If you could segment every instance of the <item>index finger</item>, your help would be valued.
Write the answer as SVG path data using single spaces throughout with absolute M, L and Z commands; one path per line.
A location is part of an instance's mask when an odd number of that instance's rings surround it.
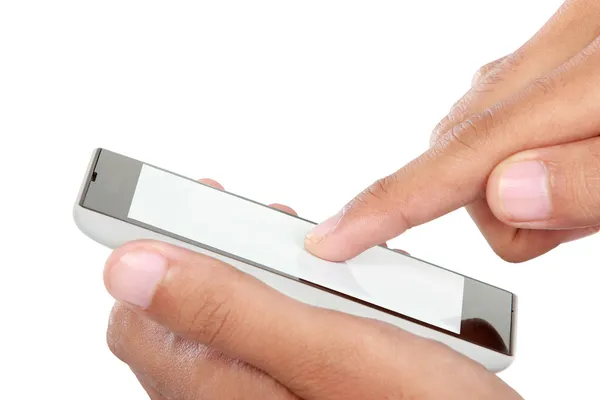
M 339 213 L 322 223 L 307 235 L 305 245 L 308 251 L 321 258 L 332 261 L 344 261 L 379 243 L 387 241 L 411 228 L 442 216 L 484 196 L 487 178 L 495 166 L 509 156 L 521 151 L 586 139 L 600 134 L 600 90 L 592 90 L 593 86 L 600 89 L 600 55 L 598 38 L 585 50 L 551 74 L 535 81 L 510 100 L 487 109 L 446 132 L 436 144 L 416 159 L 393 174 L 377 181 L 349 202 Z

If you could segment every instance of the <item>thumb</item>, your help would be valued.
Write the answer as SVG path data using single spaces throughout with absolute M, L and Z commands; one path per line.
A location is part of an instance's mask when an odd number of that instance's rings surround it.
M 487 201 L 494 215 L 506 224 L 519 228 L 540 229 L 565 229 L 586 228 L 600 225 L 600 141 L 599 137 L 573 143 L 521 152 L 500 163 L 491 174 L 487 186 Z
M 552 203 L 543 215 L 536 215 L 535 226 L 562 227 L 600 225 L 600 197 L 598 189 L 589 190 L 600 183 L 594 170 L 600 150 L 594 152 L 589 149 L 598 146 L 598 92 L 589 89 L 592 83 L 599 84 L 597 68 L 600 63 L 600 47 L 593 43 L 585 62 L 571 62 L 567 67 L 529 85 L 509 101 L 499 103 L 447 131 L 437 143 L 416 159 L 393 174 L 376 182 L 354 199 L 336 215 L 318 226 L 306 236 L 305 248 L 317 257 L 331 261 L 343 261 L 353 257 L 375 245 L 386 241 L 413 227 L 435 219 L 484 197 L 488 178 L 498 165 L 512 155 L 526 150 L 582 141 L 560 164 L 564 174 L 550 175 L 547 185 L 553 185 L 552 179 L 564 179 L 562 191 L 550 191 L 552 186 L 546 186 Z M 491 207 L 507 219 L 507 208 L 502 215 L 497 203 Z M 521 217 L 513 222 L 526 223 L 532 221 Z M 573 205 L 574 210 L 568 211 L 568 205 Z M 573 107 L 574 98 L 579 107 Z

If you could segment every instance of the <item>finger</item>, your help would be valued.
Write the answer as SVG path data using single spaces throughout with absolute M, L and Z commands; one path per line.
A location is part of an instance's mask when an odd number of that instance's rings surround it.
M 483 68 L 484 72 L 476 74 L 472 87 L 465 96 L 455 103 L 450 112 L 437 126 L 432 133 L 431 140 L 432 145 L 446 132 L 469 116 L 480 112 L 517 92 L 521 87 L 554 69 L 577 53 L 598 35 L 600 3 L 586 0 L 566 1 L 556 14 L 532 38 L 513 54 Z M 495 217 L 485 200 L 481 198 L 466 206 L 468 212 L 494 251 L 503 259 L 510 262 L 522 262 L 541 255 L 551 250 L 563 242 L 565 233 L 526 231 L 506 225 Z M 582 233 L 576 230 L 570 234 L 575 238 Z
M 470 116 L 484 110 L 492 105 L 513 94 L 537 78 L 546 75 L 565 62 L 573 57 L 592 42 L 600 33 L 600 3 L 594 0 L 571 0 L 564 3 L 560 8 L 537 33 L 515 52 L 501 59 L 499 63 L 493 64 L 483 68 L 486 74 L 475 74 L 480 77 L 462 99 L 457 102 L 450 112 L 438 125 L 432 133 L 431 143 L 435 143 L 444 133 Z
M 539 229 L 563 229 L 586 228 L 600 225 L 600 138 L 596 137 L 578 142 L 521 152 L 500 163 L 491 174 L 487 186 L 487 200 L 490 208 L 498 219 L 507 224 L 518 228 Z
M 505 56 L 486 64 L 478 69 L 472 78 L 472 83 L 471 81 L 472 86 L 475 86 L 491 73 L 497 69 L 507 57 Z
M 411 254 L 403 250 L 399 249 L 393 249 L 393 251 L 403 254 L 408 255 L 409 255 Z
M 314 255 L 332 261 L 341 261 L 351 258 L 376 244 L 390 239 L 412 227 L 429 221 L 470 203 L 482 197 L 487 177 L 499 162 L 519 151 L 590 138 L 600 133 L 600 90 L 589 90 L 600 85 L 600 76 L 597 72 L 600 65 L 600 38 L 578 56 L 549 76 L 530 85 L 511 101 L 502 103 L 466 121 L 446 134 L 443 140 L 412 162 L 395 173 L 378 181 L 361 193 L 337 214 L 318 226 L 307 235 L 305 246 Z
M 142 374 L 132 370 L 132 371 L 138 380 L 143 389 L 145 390 L 151 400 L 166 400 L 152 385 L 149 378 Z
M 174 398 L 179 400 L 214 399 L 263 399 L 290 400 L 295 398 L 289 391 L 264 373 L 249 365 L 195 342 L 184 340 L 158 324 L 117 303 L 113 309 L 107 337 L 110 349 L 117 357 L 130 366 L 153 400 L 163 400 L 162 393 L 168 398 Z
M 224 187 L 218 182 L 212 179 L 208 178 L 202 178 L 204 179 L 199 179 L 198 182 L 202 183 L 215 188 L 222 190 L 224 190 Z
M 403 250 L 399 249 L 391 249 L 391 250 L 402 254 L 409 255 L 410 255 L 409 253 Z M 389 248 L 389 246 L 385 242 L 381 244 L 382 247 Z
M 114 252 L 105 268 L 107 290 L 117 299 L 128 305 L 132 310 L 161 324 L 180 337 L 193 340 L 255 366 L 275 379 L 301 398 L 345 399 L 354 398 L 416 398 L 418 394 L 425 398 L 435 398 L 436 380 L 455 372 L 457 360 L 467 377 L 466 381 L 446 383 L 444 389 L 451 393 L 465 391 L 478 398 L 491 398 L 486 390 L 496 390 L 500 393 L 508 393 L 508 388 L 477 364 L 440 345 L 384 324 L 306 305 L 283 295 L 254 278 L 224 263 L 197 253 L 162 243 L 144 241 L 129 244 Z M 428 377 L 426 384 L 415 385 L 424 376 Z M 135 338 L 135 342 L 144 343 L 144 338 Z M 155 357 L 146 351 L 147 357 Z
M 508 262 L 517 263 L 523 262 L 539 256 L 555 248 L 565 241 L 569 232 L 565 231 L 529 230 L 516 228 L 512 227 L 497 219 L 488 206 L 486 199 L 482 199 L 473 203 L 468 206 L 469 213 L 484 237 L 490 245 L 493 250 L 499 257 Z M 570 234 L 575 234 L 578 232 L 574 231 Z
M 292 215 L 296 216 L 298 215 L 296 211 L 290 207 L 288 206 L 277 203 L 273 203 L 275 204 L 271 204 L 268 206 L 279 210 Z
M 507 160 L 495 169 L 488 184 L 488 190 L 496 194 L 488 195 L 488 199 L 470 205 L 469 212 L 484 236 L 496 253 L 505 260 L 511 262 L 522 262 L 539 256 L 555 248 L 561 244 L 580 239 L 597 233 L 600 227 L 593 227 L 557 230 L 535 230 L 519 228 L 524 225 L 510 221 L 510 217 L 504 217 L 505 209 L 502 205 L 502 201 L 499 195 L 502 175 L 501 171 L 510 160 Z M 529 153 L 536 160 L 535 153 L 526 152 L 520 154 L 527 159 Z M 564 189 L 557 189 L 555 184 L 550 186 L 555 188 L 549 192 L 559 191 Z M 550 175 L 549 182 L 555 181 Z M 581 154 L 586 154 L 586 149 Z M 494 213 L 490 207 L 496 210 Z
M 296 211 L 289 207 L 278 203 L 273 203 L 275 204 L 271 204 L 268 206 L 290 214 L 296 216 L 298 216 L 297 215 Z M 410 255 L 409 253 L 403 250 L 399 249 L 394 249 L 392 250 L 403 254 Z M 387 248 L 389 247 L 389 246 L 385 242 L 380 245 Z

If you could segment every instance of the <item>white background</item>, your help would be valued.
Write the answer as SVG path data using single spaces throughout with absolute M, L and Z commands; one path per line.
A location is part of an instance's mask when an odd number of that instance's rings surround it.
M 195 2 L 118 1 L 3 1 L 0 5 L 0 91 L 2 274 L 0 280 L 2 397 L 13 399 L 61 398 L 66 399 L 145 399 L 130 371 L 112 356 L 105 344 L 105 327 L 112 303 L 102 284 L 102 268 L 109 251 L 84 237 L 72 223 L 71 208 L 93 147 L 105 147 L 192 177 L 211 177 L 220 180 L 229 190 L 263 202 L 281 202 L 293 206 L 304 217 L 317 221 L 330 215 L 370 182 L 396 169 L 426 149 L 430 130 L 468 86 L 476 68 L 515 49 L 541 26 L 560 4 L 559 0 L 470 0 L 405 2 L 393 1 L 314 1 L 290 2 L 258 0 Z M 597 383 L 599 279 L 597 260 L 598 236 L 567 245 L 529 263 L 509 266 L 494 255 L 463 210 L 411 231 L 392 243 L 416 256 L 516 292 L 520 297 L 518 358 L 512 367 L 500 375 L 527 399 L 566 398 L 593 398 L 599 394 Z

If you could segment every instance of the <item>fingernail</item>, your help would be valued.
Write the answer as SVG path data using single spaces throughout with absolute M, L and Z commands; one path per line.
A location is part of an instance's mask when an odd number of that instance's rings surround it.
M 146 308 L 151 304 L 153 296 L 157 286 L 163 279 L 167 271 L 168 263 L 167 259 L 158 253 L 146 251 L 136 251 L 126 254 L 110 268 L 109 273 L 107 286 L 110 293 L 116 300 L 128 303 L 142 308 Z
M 329 218 L 315 227 L 314 229 L 307 234 L 305 238 L 306 242 L 312 244 L 316 244 L 320 242 L 333 231 L 341 219 L 342 214 L 341 212 Z
M 519 222 L 539 221 L 549 218 L 551 211 L 551 206 L 548 187 L 548 175 L 545 167 L 540 161 L 523 161 L 521 162 L 515 162 L 506 168 L 500 179 L 500 197 L 503 208 L 507 215 L 512 221 Z

